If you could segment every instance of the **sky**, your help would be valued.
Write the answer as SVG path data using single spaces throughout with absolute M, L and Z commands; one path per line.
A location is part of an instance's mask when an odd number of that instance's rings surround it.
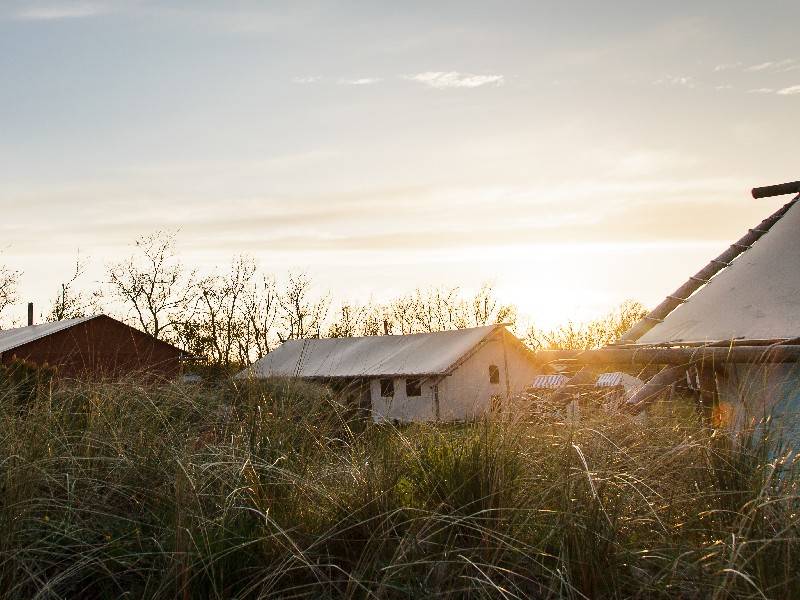
M 185 260 L 203 272 L 226 268 L 234 254 L 249 253 L 268 271 L 306 270 L 320 290 L 350 301 L 381 300 L 430 285 L 460 286 L 467 293 L 488 280 L 538 326 L 591 318 L 632 297 L 652 306 L 788 198 L 752 200 L 750 187 L 800 179 L 794 148 L 800 128 L 800 52 L 796 44 L 800 4 L 794 1 L 620 2 L 561 1 L 543 2 L 280 2 L 30 1 L 0 0 L 0 262 L 22 271 L 18 317 L 28 299 L 45 305 L 68 276 L 78 251 L 87 261 L 86 286 L 103 281 L 105 266 L 129 254 L 135 237 L 161 229 L 178 230 L 178 247 Z

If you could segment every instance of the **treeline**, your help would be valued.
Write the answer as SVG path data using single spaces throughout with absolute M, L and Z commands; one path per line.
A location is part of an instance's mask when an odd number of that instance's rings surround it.
M 329 294 L 317 294 L 310 278 L 305 273 L 290 273 L 282 280 L 261 271 L 253 258 L 243 254 L 234 258 L 226 270 L 202 276 L 183 262 L 176 250 L 174 232 L 160 232 L 137 239 L 131 256 L 106 266 L 103 285 L 91 291 L 78 286 L 87 264 L 78 259 L 70 278 L 62 283 L 43 316 L 47 321 L 67 319 L 103 312 L 118 318 L 158 338 L 173 343 L 219 367 L 226 368 L 256 361 L 287 339 L 418 333 L 473 327 L 506 322 L 533 348 L 592 348 L 612 342 L 645 313 L 641 304 L 628 301 L 604 317 L 589 323 L 572 323 L 547 331 L 520 324 L 516 307 L 499 301 L 491 284 L 484 284 L 474 295 L 466 296 L 457 288 L 424 288 L 386 302 L 335 302 Z M 17 300 L 17 287 L 21 273 L 0 265 L 0 314 Z

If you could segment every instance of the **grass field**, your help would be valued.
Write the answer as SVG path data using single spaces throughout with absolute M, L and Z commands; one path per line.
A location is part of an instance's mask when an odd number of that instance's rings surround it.
M 372 425 L 320 387 L 284 383 L 214 389 L 129 383 L 7 386 L 0 393 L 0 598 L 800 598 L 800 519 L 794 467 L 770 462 L 767 443 L 734 447 L 727 438 L 702 427 L 697 419 L 663 410 L 644 426 L 621 414 L 590 413 L 576 426 L 531 414 L 463 425 L 390 427 Z

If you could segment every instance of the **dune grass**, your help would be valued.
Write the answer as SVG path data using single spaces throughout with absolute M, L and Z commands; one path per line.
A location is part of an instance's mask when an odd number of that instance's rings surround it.
M 213 389 L 128 383 L 41 384 L 33 388 L 0 387 L 0 598 L 800 598 L 800 510 L 793 465 L 772 459 L 761 443 L 736 444 L 702 426 L 697 419 L 664 412 L 643 425 L 624 415 L 595 412 L 574 425 L 526 414 L 462 425 L 375 427 L 323 387 L 284 382 Z

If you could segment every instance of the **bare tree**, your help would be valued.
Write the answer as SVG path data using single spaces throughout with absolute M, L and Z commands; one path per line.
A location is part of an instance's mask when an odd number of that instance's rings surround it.
M 135 243 L 136 251 L 132 257 L 108 266 L 108 276 L 113 296 L 122 301 L 126 307 L 130 318 L 146 332 L 160 339 L 165 339 L 175 335 L 175 330 L 179 323 L 185 319 L 187 309 L 196 295 L 195 277 L 194 272 L 188 272 L 175 253 L 175 232 L 160 231 L 153 234 L 138 238 Z
M 617 341 L 631 326 L 647 314 L 646 308 L 639 302 L 627 300 L 604 316 L 586 323 L 577 323 L 570 321 L 559 327 L 548 331 L 542 331 L 532 327 L 528 330 L 525 340 L 528 345 L 534 348 L 559 349 L 587 349 L 598 348 Z
M 312 338 L 321 337 L 322 330 L 329 305 L 329 296 L 316 300 L 311 297 L 311 282 L 307 275 L 303 273 L 290 274 L 285 290 L 278 297 L 282 326 L 278 334 L 280 340 Z
M 391 313 L 388 307 L 372 303 L 370 303 L 364 307 L 359 316 L 360 320 L 359 327 L 360 335 L 371 335 L 390 334 L 392 331 L 392 324 Z
M 402 335 L 413 333 L 415 330 L 416 312 L 416 304 L 413 296 L 401 296 L 390 303 L 388 309 L 388 321 L 391 326 L 390 332 L 394 333 L 398 333 Z
M 5 309 L 17 301 L 17 288 L 21 274 L 20 271 L 10 269 L 4 265 L 0 265 L 0 317 Z
M 482 326 L 495 323 L 508 323 L 514 326 L 517 319 L 516 308 L 510 304 L 501 304 L 496 298 L 493 287 L 487 283 L 482 286 L 472 298 L 464 299 L 460 294 L 459 288 L 434 287 L 426 289 L 417 289 L 413 294 L 399 297 L 386 305 L 383 310 L 384 318 L 392 331 L 402 334 L 451 330 Z
M 352 337 L 364 334 L 366 311 L 363 306 L 346 302 L 341 305 L 338 319 L 331 324 L 328 329 L 327 336 L 331 338 Z
M 226 367 L 230 366 L 232 361 L 240 359 L 241 338 L 246 328 L 246 322 L 243 311 L 246 293 L 256 272 L 256 264 L 252 258 L 240 255 L 233 260 L 230 272 L 226 275 L 212 275 L 204 278 L 198 283 L 197 288 L 195 319 L 199 324 L 198 332 L 199 336 L 195 345 L 201 347 L 214 363 Z
M 417 330 L 425 332 L 443 331 L 457 328 L 457 306 L 458 288 L 431 288 L 424 291 L 417 289 L 414 296 L 415 322 Z
M 508 323 L 513 325 L 516 320 L 516 307 L 510 304 L 500 304 L 495 295 L 494 289 L 492 285 L 488 283 L 484 283 L 476 294 L 469 302 L 469 308 L 473 326 L 479 326 L 488 325 L 494 323 Z
M 239 344 L 240 361 L 245 362 L 253 359 L 258 360 L 270 352 L 274 338 L 274 332 L 277 316 L 278 301 L 274 279 L 263 275 L 259 281 L 252 281 L 244 291 L 242 302 L 242 310 L 244 322 L 244 329 Z
M 90 293 L 80 290 L 76 290 L 76 283 L 84 273 L 87 263 L 78 255 L 76 259 L 74 271 L 70 279 L 62 283 L 58 295 L 53 299 L 47 319 L 53 321 L 82 317 L 89 313 L 98 313 L 103 311 L 100 304 L 102 295 L 100 289 Z

